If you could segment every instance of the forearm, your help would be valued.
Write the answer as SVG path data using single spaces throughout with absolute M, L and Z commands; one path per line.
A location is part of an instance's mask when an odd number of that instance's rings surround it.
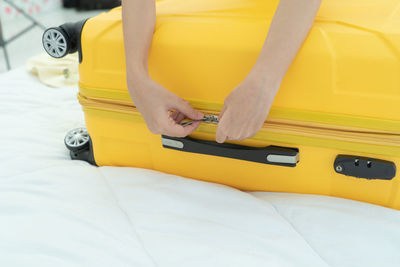
M 262 79 L 268 87 L 273 88 L 277 91 L 291 63 L 296 55 L 312 26 L 315 17 L 320 5 L 321 0 L 281 0 L 276 11 L 273 19 L 266 39 L 257 61 L 249 76 L 255 76 L 259 79 Z
M 122 15 L 124 38 L 127 74 L 128 82 L 136 76 L 145 76 L 148 72 L 148 57 L 154 31 L 156 17 L 155 10 L 155 0 L 122 0 Z

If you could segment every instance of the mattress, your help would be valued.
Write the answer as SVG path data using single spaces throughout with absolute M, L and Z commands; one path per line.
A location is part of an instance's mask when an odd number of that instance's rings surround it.
M 43 85 L 23 69 L 18 69 L 0 76 L 0 266 L 198 266 L 352 266 L 398 266 L 400 261 L 400 212 L 374 205 L 331 197 L 282 193 L 254 192 L 244 192 L 229 187 L 136 168 L 94 167 L 84 162 L 71 161 L 63 143 L 64 134 L 72 128 L 84 125 L 83 114 L 76 99 L 77 87 L 61 88 L 50 88 Z

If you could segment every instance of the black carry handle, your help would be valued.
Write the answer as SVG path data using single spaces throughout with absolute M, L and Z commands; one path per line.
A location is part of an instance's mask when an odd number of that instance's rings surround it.
M 260 163 L 291 167 L 295 167 L 299 160 L 299 150 L 295 148 L 288 148 L 275 146 L 259 147 L 252 147 L 226 143 L 220 144 L 213 141 L 200 140 L 189 137 L 182 138 L 172 137 L 162 135 L 162 144 L 164 148 L 172 149 L 187 152 L 223 157 L 242 160 Z

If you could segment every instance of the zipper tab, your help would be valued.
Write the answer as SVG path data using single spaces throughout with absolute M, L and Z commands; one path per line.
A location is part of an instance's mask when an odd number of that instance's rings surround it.
M 203 119 L 201 120 L 192 120 L 181 123 L 181 125 L 185 127 L 186 126 L 191 125 L 193 122 L 200 121 L 204 123 L 218 124 L 219 123 L 217 115 L 205 115 Z

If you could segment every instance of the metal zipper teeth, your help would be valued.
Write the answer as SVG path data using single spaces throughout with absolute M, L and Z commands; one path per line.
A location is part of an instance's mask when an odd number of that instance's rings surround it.
M 262 129 L 264 131 L 275 133 L 319 138 L 364 143 L 380 145 L 400 147 L 400 133 L 385 132 L 381 132 L 359 129 L 355 130 L 355 128 L 346 129 L 342 127 L 338 129 L 326 127 L 321 127 L 320 125 L 312 124 L 312 126 L 304 125 L 300 125 L 301 122 L 296 121 L 291 123 L 288 119 L 283 122 L 271 120 L 265 123 Z M 140 112 L 132 105 L 127 104 L 114 101 L 106 101 L 88 98 L 79 94 L 79 100 L 82 106 L 97 109 L 130 114 L 140 115 Z M 213 115 L 205 110 L 200 110 L 206 114 Z

